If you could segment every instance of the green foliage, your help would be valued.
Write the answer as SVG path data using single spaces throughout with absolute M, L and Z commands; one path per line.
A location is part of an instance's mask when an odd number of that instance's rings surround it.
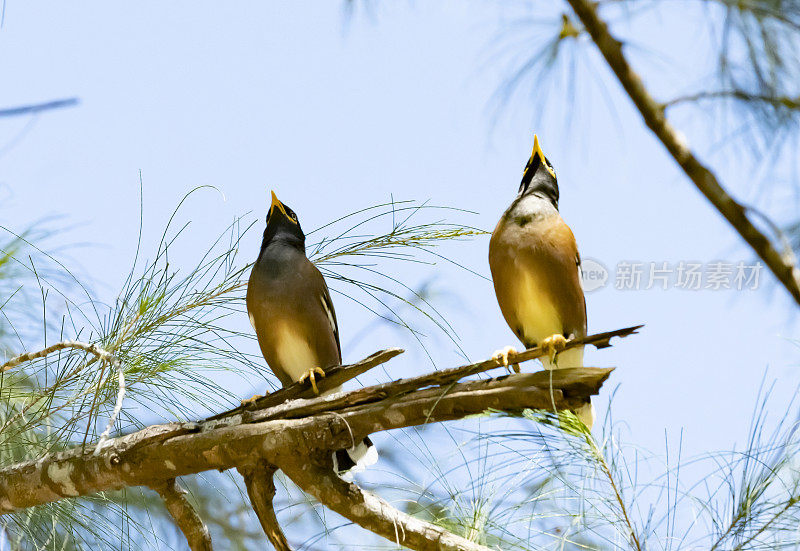
M 800 476 L 797 470 L 800 448 L 795 423 L 782 422 L 772 431 L 767 431 L 767 409 L 771 395 L 760 392 L 747 446 L 741 451 L 708 453 L 688 460 L 681 457 L 681 443 L 666 442 L 667 457 L 657 457 L 622 442 L 622 435 L 609 417 L 597 438 L 584 430 L 578 418 L 569 414 L 527 410 L 518 418 L 487 418 L 409 432 L 400 438 L 408 461 L 418 460 L 424 473 L 396 483 L 397 500 L 407 503 L 406 510 L 479 543 L 502 550 L 723 549 L 747 550 L 796 548 L 800 532 Z M 430 443 L 447 440 L 449 452 L 444 452 Z
M 254 250 L 243 263 L 239 258 L 241 239 L 255 224 L 234 220 L 213 243 L 204 248 L 193 266 L 183 270 L 170 263 L 191 223 L 176 224 L 182 201 L 168 222 L 152 260 L 140 260 L 141 232 L 136 256 L 116 301 L 106 307 L 52 255 L 38 248 L 30 235 L 12 235 L 0 252 L 0 288 L 8 288 L 8 298 L 1 307 L 0 344 L 9 356 L 67 339 L 88 341 L 111 353 L 122 365 L 126 393 L 115 432 L 128 432 L 158 421 L 182 420 L 230 408 L 238 401 L 219 379 L 220 372 L 250 380 L 266 376 L 262 357 L 241 352 L 255 336 L 235 329 L 245 318 L 244 292 Z M 341 292 L 374 311 L 379 306 L 390 312 L 389 322 L 410 329 L 404 306 L 456 339 L 450 326 L 424 297 L 374 265 L 378 262 L 407 262 L 430 264 L 446 258 L 433 250 L 438 243 L 480 234 L 479 230 L 438 220 L 414 223 L 423 213 L 450 211 L 403 201 L 360 210 L 309 233 L 320 238 L 308 251 L 330 280 L 338 283 Z M 67 348 L 0 373 L 0 464 L 8 465 L 74 446 L 92 446 L 113 415 L 120 390 L 116 369 L 93 355 Z M 165 543 L 175 536 L 170 523 L 152 523 L 166 513 L 151 492 L 130 490 L 109 495 L 65 501 L 3 517 L 5 536 L 22 548 L 96 549 L 148 547 L 153 533 Z M 232 548 L 250 549 L 254 534 L 261 534 L 248 512 L 246 497 L 232 477 L 215 479 L 215 485 L 205 486 L 190 482 L 197 505 L 217 521 L 210 528 Z M 35 316 L 43 320 L 36 325 L 26 322 Z M 221 502 L 220 495 L 235 496 Z M 31 298 L 41 297 L 38 306 Z

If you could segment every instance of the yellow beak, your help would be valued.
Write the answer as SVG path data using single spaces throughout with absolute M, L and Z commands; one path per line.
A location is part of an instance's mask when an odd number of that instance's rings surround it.
M 542 164 L 555 179 L 555 174 L 547 161 L 546 163 L 546 158 L 542 150 L 538 140 L 538 137 L 535 133 L 534 138 L 534 145 L 532 153 L 529 161 L 529 165 L 531 165 L 533 161 L 534 156 L 538 153 Z
M 283 214 L 284 216 L 288 216 L 283 205 L 277 197 L 274 191 L 271 191 L 272 203 L 271 202 L 270 213 L 271 213 L 273 208 L 277 207 Z

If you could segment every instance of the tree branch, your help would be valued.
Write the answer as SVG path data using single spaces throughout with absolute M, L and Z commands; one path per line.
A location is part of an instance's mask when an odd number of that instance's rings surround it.
M 140 485 L 152 486 L 166 479 L 214 469 L 223 470 L 253 463 L 261 459 L 279 467 L 321 450 L 343 449 L 374 432 L 458 419 L 490 410 L 515 414 L 525 409 L 574 410 L 588 402 L 590 395 L 596 394 L 612 369 L 584 368 L 504 376 L 499 378 L 450 384 L 445 387 L 435 387 L 319 413 L 307 417 L 255 421 L 255 416 L 248 412 L 221 420 L 201 423 L 176 423 L 152 426 L 132 434 L 107 441 L 99 455 L 80 447 L 0 469 L 0 514 L 59 500 Z M 308 408 L 329 401 L 327 396 L 303 401 Z
M 5 109 L 0 109 L 0 117 L 6 117 L 23 115 L 34 114 L 44 111 L 67 107 L 71 107 L 77 105 L 79 102 L 78 98 L 67 98 L 48 102 Z
M 307 493 L 314 496 L 325 506 L 366 529 L 395 542 L 399 546 L 421 551 L 489 551 L 489 548 L 477 544 L 430 523 L 420 520 L 397 509 L 379 497 L 343 480 L 334 473 L 329 454 L 311 458 L 303 462 L 283 465 L 282 469 L 286 475 Z
M 159 493 L 163 500 L 166 508 L 175 522 L 186 538 L 191 551 L 213 551 L 211 537 L 208 529 L 185 496 L 186 490 L 179 486 L 173 477 L 161 483 L 152 485 L 152 489 Z
M 686 103 L 693 103 L 704 100 L 719 99 L 732 99 L 747 102 L 758 102 L 776 107 L 783 108 L 790 110 L 800 110 L 800 96 L 794 98 L 783 95 L 778 95 L 752 94 L 742 90 L 732 89 L 730 90 L 725 90 L 703 91 L 688 95 L 674 98 L 663 104 L 664 109 Z
M 116 359 L 111 353 L 101 348 L 94 344 L 77 341 L 66 340 L 52 345 L 36 352 L 30 352 L 19 355 L 0 365 L 0 372 L 4 372 L 25 362 L 44 357 L 54 352 L 68 348 L 82 350 L 92 354 L 101 360 L 103 360 L 115 365 Z
M 502 364 L 495 358 L 484 361 L 439 371 L 418 377 L 403 379 L 350 392 L 343 396 L 331 397 L 323 404 L 323 409 L 302 409 L 305 403 L 293 399 L 314 397 L 312 389 L 306 384 L 296 383 L 256 400 L 254 404 L 236 408 L 210 417 L 206 420 L 218 420 L 248 411 L 259 410 L 255 417 L 260 420 L 286 417 L 290 411 L 301 410 L 293 416 L 332 409 L 332 402 L 354 404 L 363 402 L 368 396 L 377 397 L 385 397 L 411 391 L 433 385 L 441 386 L 477 374 L 496 368 Z M 317 384 L 321 392 L 333 388 L 402 353 L 402 349 L 393 348 L 380 351 L 352 365 L 336 367 L 329 371 L 327 376 Z M 636 333 L 644 325 L 638 325 L 613 331 L 594 334 L 583 338 L 566 341 L 565 350 L 579 346 L 592 345 L 599 349 L 610 347 L 610 339 L 614 337 L 623 338 Z M 509 364 L 516 364 L 542 357 L 549 353 L 538 347 L 509 354 Z
M 598 15 L 596 3 L 589 0 L 567 0 L 581 21 L 608 64 L 642 116 L 645 122 L 700 191 L 725 218 L 765 263 L 798 304 L 800 304 L 800 270 L 773 247 L 769 239 L 754 226 L 747 216 L 747 210 L 729 195 L 711 171 L 701 163 L 666 119 L 663 108 L 648 92 L 639 76 L 633 70 L 623 52 L 621 42 L 611 35 L 607 25 Z
M 275 491 L 272 475 L 277 467 L 325 505 L 366 528 L 412 549 L 485 550 L 479 545 L 395 509 L 380 498 L 344 482 L 332 473 L 331 451 L 350 447 L 373 432 L 458 419 L 490 411 L 518 414 L 525 409 L 575 410 L 588 403 L 614 369 L 587 368 L 507 375 L 497 378 L 457 382 L 466 377 L 499 367 L 498 360 L 491 360 L 328 396 L 290 399 L 281 403 L 269 396 L 256 403 L 274 404 L 262 409 L 239 408 L 197 423 L 174 423 L 153 426 L 91 448 L 82 446 L 0 469 L 0 515 L 55 501 L 134 486 L 157 488 L 193 549 L 204 549 L 203 526 L 175 487 L 175 477 L 216 469 L 238 468 L 244 477 L 250 500 L 270 541 L 280 551 L 290 549 L 278 524 L 272 504 Z M 330 385 L 338 384 L 390 359 L 403 351 L 395 348 L 374 354 L 355 364 L 336 369 L 323 381 Z M 599 348 L 609 347 L 611 337 L 633 335 L 641 325 L 566 342 L 566 348 L 591 344 Z M 513 364 L 542 356 L 545 351 L 535 348 L 509 356 Z M 307 395 L 309 390 L 295 384 L 275 394 L 283 397 Z
M 273 501 L 276 491 L 273 478 L 277 468 L 263 461 L 259 461 L 253 466 L 241 467 L 237 468 L 244 479 L 250 501 L 266 535 L 276 551 L 292 551 L 279 524 L 273 506 Z
M 317 382 L 318 390 L 322 392 L 334 388 L 367 371 L 390 360 L 405 351 L 398 348 L 392 348 L 379 351 L 354 364 L 334 367 L 327 371 L 325 378 Z M 261 397 L 253 402 L 213 416 L 209 417 L 208 420 L 218 419 L 245 411 L 250 411 L 275 406 L 297 398 L 310 398 L 315 396 L 311 387 L 307 384 L 295 382 L 287 387 L 282 388 L 270 394 Z

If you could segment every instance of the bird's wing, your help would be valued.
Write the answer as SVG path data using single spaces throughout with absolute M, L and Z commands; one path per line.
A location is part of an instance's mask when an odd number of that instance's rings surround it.
M 339 362 L 341 365 L 342 357 L 340 338 L 337 320 L 334 307 L 328 287 L 323 278 L 323 292 L 321 297 L 321 301 L 334 335 L 339 357 Z

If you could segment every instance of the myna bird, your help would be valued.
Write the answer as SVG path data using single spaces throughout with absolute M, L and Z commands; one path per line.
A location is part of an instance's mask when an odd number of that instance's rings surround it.
M 316 394 L 320 394 L 316 384 L 317 377 L 324 377 L 326 370 L 341 364 L 341 351 L 337 321 L 334 308 L 326 282 L 318 269 L 306 256 L 304 234 L 294 211 L 279 201 L 272 191 L 272 200 L 259 254 L 250 275 L 246 298 L 247 310 L 265 360 L 284 387 L 296 381 L 308 381 Z M 377 453 L 369 438 L 347 450 L 338 450 L 334 455 L 334 466 L 338 472 L 356 472 L 377 461 Z M 326 394 L 340 391 L 339 387 L 329 390 Z
M 564 347 L 566 339 L 586 337 L 587 326 L 585 300 L 580 278 L 580 259 L 574 235 L 558 212 L 559 189 L 554 169 L 543 153 L 538 141 L 538 137 L 534 135 L 534 149 L 524 171 L 517 196 L 502 216 L 491 237 L 489 249 L 489 262 L 499 306 L 508 325 L 527 348 L 541 346 L 548 350 L 550 355 L 540 358 L 545 369 L 583 367 L 583 347 L 575 347 L 558 354 Z M 575 413 L 590 430 L 594 420 L 594 408 L 589 404 Z M 508 346 L 494 356 L 508 367 L 508 354 L 513 348 Z

